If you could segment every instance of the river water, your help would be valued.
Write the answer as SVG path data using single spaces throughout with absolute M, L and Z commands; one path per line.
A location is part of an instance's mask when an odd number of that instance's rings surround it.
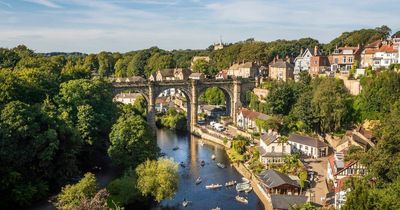
M 187 133 L 178 133 L 165 129 L 157 129 L 157 142 L 162 152 L 166 153 L 166 156 L 173 158 L 177 163 L 184 162 L 185 168 L 179 166 L 180 181 L 178 191 L 174 199 L 170 200 L 164 200 L 157 209 L 183 209 L 204 210 L 219 207 L 223 210 L 246 210 L 244 209 L 260 210 L 265 208 L 254 192 L 247 193 L 241 193 L 241 196 L 247 196 L 249 204 L 242 204 L 235 200 L 237 193 L 234 186 L 229 188 L 224 187 L 225 182 L 232 180 L 240 182 L 242 177 L 234 168 L 230 166 L 229 160 L 223 147 L 213 143 L 203 140 L 204 144 L 202 147 L 199 143 L 200 139 L 196 137 L 192 136 Z M 206 189 L 205 185 L 218 183 L 224 186 L 218 190 Z M 185 198 L 192 202 L 186 207 L 182 207 L 182 202 Z M 217 167 L 216 162 L 224 163 L 227 167 L 223 169 Z M 198 185 L 194 184 L 197 177 L 201 177 L 203 181 Z M 205 161 L 206 165 L 202 168 L 200 164 L 201 159 Z M 211 160 L 212 153 L 216 155 L 216 161 Z M 179 146 L 179 150 L 173 151 L 175 146 Z

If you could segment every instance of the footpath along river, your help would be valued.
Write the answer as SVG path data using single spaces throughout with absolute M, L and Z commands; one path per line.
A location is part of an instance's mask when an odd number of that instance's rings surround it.
M 206 189 L 204 185 L 213 184 L 220 184 L 224 185 L 227 181 L 234 180 L 241 182 L 242 177 L 230 164 L 228 157 L 223 147 L 219 145 L 203 140 L 204 146 L 200 145 L 201 139 L 187 133 L 178 133 L 165 129 L 157 129 L 157 142 L 162 152 L 166 153 L 166 156 L 173 158 L 177 163 L 184 162 L 185 167 L 179 166 L 179 172 L 180 178 L 179 189 L 174 199 L 161 202 L 161 205 L 155 208 L 164 210 L 177 209 L 207 210 L 218 206 L 223 210 L 264 210 L 263 204 L 254 192 L 239 194 L 248 198 L 249 204 L 242 204 L 235 200 L 237 193 L 234 187 L 227 188 L 224 186 L 218 190 Z M 181 203 L 185 198 L 191 202 L 190 205 L 184 208 Z M 197 186 L 194 181 L 199 177 L 202 177 L 202 183 Z M 227 167 L 223 169 L 219 168 L 216 164 L 218 162 L 225 164 Z M 203 159 L 206 163 L 204 167 L 199 164 Z M 210 159 L 214 153 L 216 157 L 215 161 Z M 174 151 L 173 147 L 179 147 L 179 149 Z

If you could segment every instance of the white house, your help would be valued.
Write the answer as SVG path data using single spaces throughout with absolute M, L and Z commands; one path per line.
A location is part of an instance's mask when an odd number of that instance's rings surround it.
M 365 174 L 366 170 L 365 166 L 364 166 L 357 161 L 353 160 L 345 161 L 345 154 L 340 152 L 336 152 L 328 158 L 327 173 L 327 179 L 331 180 L 335 183 L 338 180 L 348 176 L 361 176 Z
M 390 64 L 398 63 L 399 61 L 399 52 L 398 50 L 394 48 L 394 45 L 385 43 L 374 53 L 373 60 L 373 66 L 372 66 L 374 70 L 381 68 L 388 68 Z
M 310 60 L 313 55 L 311 50 L 307 48 L 306 49 L 304 52 L 302 47 L 300 53 L 295 59 L 294 62 L 295 62 L 294 73 L 296 75 L 300 73 L 302 71 L 309 71 L 310 67 Z
M 266 120 L 270 117 L 269 116 L 262 113 L 256 112 L 245 108 L 241 108 L 238 113 L 237 116 L 237 121 L 236 123 L 237 127 L 238 127 L 245 130 L 250 129 L 254 131 L 255 130 L 257 130 L 256 119 L 262 120 Z
M 124 104 L 134 104 L 135 101 L 137 97 L 142 96 L 140 93 L 120 93 L 118 94 L 114 97 L 113 101 L 118 102 L 120 102 Z
M 345 181 L 352 176 L 363 176 L 366 171 L 366 167 L 361 164 L 357 161 L 353 160 L 345 161 L 345 154 L 338 152 L 328 157 L 327 172 L 327 181 L 333 182 L 335 190 L 334 199 L 334 205 L 336 209 L 340 209 L 343 204 L 345 203 L 346 199 L 346 194 L 350 190 L 344 187 Z
M 292 152 L 299 152 L 307 156 L 317 158 L 322 157 L 328 155 L 328 145 L 325 143 L 311 137 L 298 135 L 299 134 L 291 134 L 289 137 L 288 142 L 291 146 Z
M 279 140 L 280 135 L 276 132 L 269 131 L 268 133 L 265 133 L 261 136 L 260 141 L 260 145 L 259 149 L 260 155 L 260 162 L 266 165 L 279 164 L 283 163 L 284 157 L 285 156 L 289 154 L 291 154 L 291 149 L 289 144 L 287 143 L 281 143 Z

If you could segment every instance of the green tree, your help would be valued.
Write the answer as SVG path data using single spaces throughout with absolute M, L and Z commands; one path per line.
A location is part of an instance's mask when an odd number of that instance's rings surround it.
M 107 189 L 110 193 L 110 197 L 113 202 L 118 205 L 121 206 L 125 206 L 133 203 L 136 201 L 141 201 L 145 200 L 141 193 L 140 192 L 137 188 L 137 176 L 135 171 L 133 170 L 127 170 L 123 176 L 112 181 L 108 184 Z
M 136 172 L 138 177 L 137 183 L 137 187 L 143 195 L 148 195 L 153 196 L 155 200 L 159 202 L 165 199 L 172 199 L 175 195 L 178 188 L 179 177 L 178 170 L 178 164 L 170 159 L 162 158 L 158 160 L 148 160 L 140 165 L 136 168 Z
M 360 81 L 363 88 L 361 92 L 357 97 L 354 104 L 355 108 L 360 114 L 362 119 L 378 119 L 384 115 L 390 112 L 392 106 L 400 97 L 400 74 L 396 72 L 384 71 L 376 75 L 376 76 L 364 78 Z
M 343 128 L 343 126 L 349 125 L 352 121 L 352 99 L 344 85 L 342 80 L 335 79 L 329 78 L 314 81 L 314 86 L 313 97 L 311 101 L 311 107 L 316 115 L 318 122 L 318 130 L 321 132 L 334 132 L 339 130 Z
M 206 89 L 206 91 L 202 94 L 200 95 L 199 100 L 202 103 L 212 105 L 224 105 L 227 99 L 226 100 L 225 95 L 223 91 L 217 87 L 213 87 Z
M 125 169 L 131 167 L 135 167 L 139 164 L 148 159 L 153 159 L 157 158 L 159 150 L 156 142 L 146 121 L 141 117 L 137 115 L 131 114 L 128 114 L 121 116 L 113 126 L 111 132 L 109 136 L 110 140 L 110 145 L 108 149 L 108 153 L 114 163 L 119 166 Z
M 84 199 L 89 199 L 94 197 L 97 191 L 97 187 L 95 175 L 91 173 L 86 173 L 84 177 L 76 184 L 63 187 L 59 195 L 57 195 L 57 208 L 62 209 L 74 209 L 79 206 Z
M 273 114 L 278 114 L 287 115 L 290 111 L 292 107 L 296 100 L 296 94 L 290 82 L 274 81 L 271 86 L 269 93 L 266 99 L 267 103 L 268 111 L 268 113 Z

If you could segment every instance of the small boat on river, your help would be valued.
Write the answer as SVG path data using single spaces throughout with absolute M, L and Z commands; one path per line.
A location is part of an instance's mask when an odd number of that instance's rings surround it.
M 248 202 L 248 200 L 244 197 L 242 197 L 238 195 L 234 198 L 236 198 L 236 200 L 242 203 L 243 203 L 247 204 Z
M 211 157 L 212 160 L 215 160 L 216 158 L 217 157 L 213 154 Z
M 246 188 L 245 193 L 248 193 L 252 191 L 254 189 L 251 187 L 247 189 Z
M 185 166 L 184 162 L 180 162 L 180 166 L 184 168 L 185 168 Z
M 197 178 L 195 184 L 196 182 L 196 185 L 200 184 L 202 181 L 203 180 L 199 177 Z
M 190 201 L 187 201 L 185 198 L 183 202 L 182 201 L 182 206 L 185 207 L 189 205 Z
M 205 166 L 205 161 L 203 159 L 200 164 L 202 167 Z
M 225 165 L 221 163 L 217 163 L 217 166 L 220 168 L 226 168 L 226 166 Z
M 227 187 L 234 186 L 236 183 L 236 181 L 232 180 L 233 181 L 226 182 L 225 185 Z
M 242 177 L 243 184 L 244 183 L 250 183 L 249 179 L 248 179 L 244 177 Z
M 179 147 L 177 146 L 175 147 L 171 150 L 175 151 L 179 149 Z
M 219 184 L 212 184 L 204 186 L 207 188 L 205 189 L 215 189 L 220 188 L 223 186 Z
M 212 210 L 221 210 L 221 208 L 217 207 L 215 208 L 210 209 Z
M 236 190 L 239 192 L 249 190 L 247 189 L 251 188 L 251 185 L 248 183 L 238 183 L 236 186 Z

